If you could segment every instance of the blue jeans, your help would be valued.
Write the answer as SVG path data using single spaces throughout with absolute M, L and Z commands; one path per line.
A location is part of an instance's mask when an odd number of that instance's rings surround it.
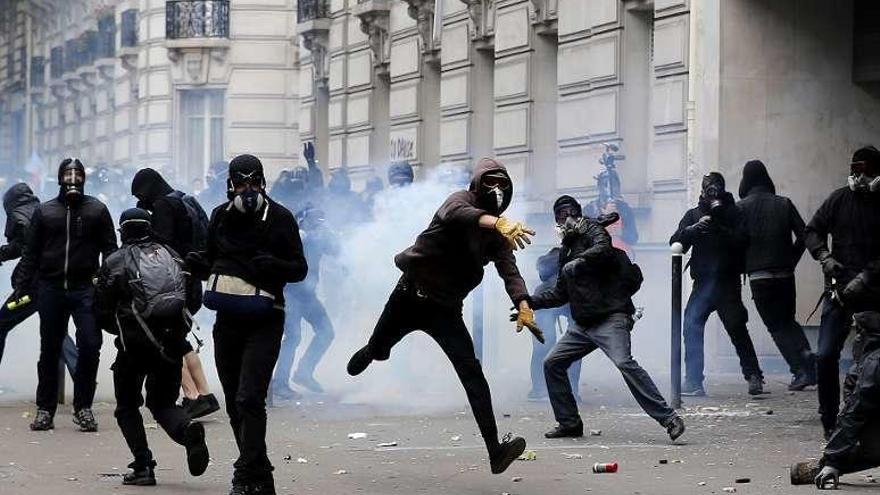
M 296 351 L 301 341 L 303 320 L 311 325 L 314 335 L 309 346 L 300 359 L 295 376 L 311 378 L 317 366 L 333 341 L 334 333 L 332 324 L 323 305 L 317 298 L 314 290 L 299 290 L 294 286 L 293 291 L 289 285 L 285 291 L 286 309 L 284 336 L 273 380 L 273 385 L 288 386 Z
M 731 278 L 711 280 L 694 280 L 693 288 L 684 313 L 684 334 L 686 375 L 685 382 L 690 385 L 702 385 L 704 378 L 704 337 L 705 325 L 712 312 L 717 312 L 738 355 L 743 375 L 746 380 L 755 375 L 763 377 L 752 341 L 747 330 L 748 313 L 741 300 L 741 285 L 737 275 Z
M 633 320 L 629 315 L 622 313 L 615 313 L 588 329 L 573 323 L 545 360 L 545 373 L 551 404 L 556 420 L 562 428 L 576 427 L 581 421 L 568 376 L 568 370 L 572 363 L 581 359 L 597 349 L 601 349 L 620 371 L 633 396 L 645 412 L 663 426 L 676 414 L 665 401 L 648 373 L 632 358 L 630 333 L 633 327 Z
M 544 360 L 557 342 L 557 331 L 556 327 L 560 317 L 564 317 L 571 327 L 570 313 L 567 306 L 563 307 L 537 311 L 535 317 L 538 325 L 544 333 L 546 343 L 542 344 L 536 339 L 532 339 L 531 372 L 531 396 L 546 397 L 548 393 L 544 371 Z M 568 374 L 572 389 L 576 394 L 579 389 L 579 381 L 582 361 L 578 360 L 572 363 L 568 370 Z
M 78 411 L 84 408 L 91 408 L 94 399 L 102 336 L 97 326 L 94 310 L 94 289 L 90 287 L 65 290 L 59 287 L 45 283 L 41 283 L 38 290 L 37 306 L 40 317 L 40 332 L 41 340 L 40 357 L 38 363 L 38 383 L 36 397 L 37 408 L 54 414 L 57 408 L 58 378 L 58 364 L 68 331 L 68 322 L 72 316 L 76 329 L 76 345 L 78 352 L 77 364 L 73 374 L 74 390 L 74 410 Z

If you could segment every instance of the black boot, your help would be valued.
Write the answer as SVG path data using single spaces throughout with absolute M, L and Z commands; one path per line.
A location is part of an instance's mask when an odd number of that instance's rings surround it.
M 565 427 L 567 426 L 558 425 L 552 430 L 545 433 L 544 437 L 550 439 L 561 438 L 578 438 L 583 437 L 584 424 L 580 420 L 576 425 Z
M 526 441 L 520 437 L 513 437 L 509 432 L 500 444 L 490 454 L 490 464 L 492 474 L 501 474 L 517 459 L 522 455 L 526 447 Z
M 764 382 L 762 377 L 759 375 L 753 375 L 748 378 L 748 395 L 760 395 L 764 393 L 763 386 Z
M 96 432 L 99 428 L 91 408 L 84 408 L 75 412 L 73 416 L 73 423 L 77 425 L 81 432 Z
M 671 440 L 674 441 L 678 439 L 685 431 L 685 425 L 682 418 L 676 414 L 671 418 L 669 419 L 665 425 L 664 425 Z
M 200 418 L 211 414 L 220 410 L 219 402 L 213 394 L 199 395 L 198 398 L 194 400 L 184 400 L 184 406 L 187 412 L 192 419 Z
M 347 371 L 349 375 L 356 376 L 362 373 L 369 366 L 373 359 L 367 346 L 365 346 L 357 351 L 350 359 L 347 366 Z
M 133 470 L 123 475 L 122 485 L 147 486 L 152 486 L 156 485 L 156 481 L 154 473 L 154 466 L 144 466 L 128 465 Z
M 194 476 L 199 476 L 204 473 L 207 468 L 209 461 L 209 454 L 205 439 L 205 433 L 204 426 L 200 423 L 196 422 L 192 422 L 186 427 L 185 436 L 185 445 L 187 456 L 187 463 L 190 474 Z
M 33 421 L 30 425 L 30 429 L 33 431 L 44 431 L 53 430 L 54 426 L 53 415 L 49 411 L 43 410 L 38 409 L 36 413 L 35 417 Z

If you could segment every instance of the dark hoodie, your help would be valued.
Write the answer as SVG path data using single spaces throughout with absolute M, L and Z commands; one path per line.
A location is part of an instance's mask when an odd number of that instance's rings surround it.
M 512 198 L 512 187 L 505 192 L 501 208 L 497 211 L 490 211 L 489 205 L 483 205 L 478 193 L 482 177 L 488 172 L 497 171 L 508 174 L 503 165 L 493 159 L 483 158 L 476 165 L 469 189 L 455 192 L 449 196 L 436 212 L 427 228 L 416 238 L 415 243 L 395 257 L 395 265 L 425 293 L 432 299 L 446 306 L 460 308 L 464 299 L 482 280 L 485 265 L 492 261 L 504 282 L 506 291 L 515 304 L 529 299 L 525 283 L 520 275 L 512 249 L 504 237 L 495 230 L 480 228 L 478 219 L 485 214 L 499 215 L 508 207 Z
M 3 198 L 3 204 L 6 215 L 5 235 L 8 243 L 0 247 L 0 262 L 5 262 L 19 258 L 22 254 L 26 240 L 26 235 L 33 215 L 40 203 L 28 185 L 24 183 L 17 183 L 7 190 Z M 20 270 L 17 265 L 13 271 L 12 280 L 14 284 L 18 278 L 16 275 Z M 31 285 L 26 280 L 23 285 Z
M 763 163 L 757 159 L 746 163 L 743 170 L 743 177 L 739 187 L 739 195 L 741 199 L 738 205 L 742 214 L 745 231 L 748 237 L 748 243 L 745 260 L 745 273 L 768 272 L 793 274 L 795 268 L 805 250 L 804 233 L 805 223 L 793 203 L 787 198 L 775 194 L 775 186 Z
M 844 384 L 844 402 L 837 420 L 837 425 L 824 451 L 823 464 L 831 466 L 846 472 L 867 460 L 863 450 L 869 443 L 875 448 L 878 442 L 877 438 L 866 438 L 866 435 L 876 435 L 877 427 L 877 419 L 880 414 L 880 312 L 863 312 L 854 315 L 854 321 L 861 330 L 857 339 L 853 346 L 853 353 L 856 361 L 848 372 Z
M 132 194 L 139 198 L 138 206 L 152 213 L 152 227 L 155 238 L 160 242 L 167 245 L 184 257 L 193 250 L 193 226 L 182 199 L 183 193 L 174 190 L 157 171 L 151 168 L 145 168 L 138 171 L 133 178 L 131 188 Z

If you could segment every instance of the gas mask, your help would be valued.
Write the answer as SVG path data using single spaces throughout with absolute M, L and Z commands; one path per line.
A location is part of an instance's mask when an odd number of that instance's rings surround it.
M 724 205 L 723 197 L 725 192 L 725 185 L 723 176 L 716 172 L 710 172 L 703 177 L 701 187 L 701 200 L 708 208 L 710 215 L 716 214 Z
M 250 174 L 235 174 L 235 177 L 229 179 L 229 193 L 233 205 L 235 209 L 242 213 L 249 214 L 253 214 L 261 210 L 265 204 L 266 200 L 263 192 L 265 185 L 263 177 L 255 172 Z
M 877 192 L 880 188 L 880 170 L 868 161 L 856 161 L 851 163 L 851 173 L 848 177 L 848 185 L 851 190 L 857 192 Z
M 60 193 L 66 202 L 75 203 L 81 200 L 84 193 L 85 173 L 85 168 L 79 159 L 75 158 L 67 158 L 61 162 L 58 173 L 58 181 L 60 188 Z
M 561 223 L 557 223 L 555 227 L 556 233 L 560 240 L 564 240 L 572 236 L 583 235 L 586 231 L 587 221 L 584 217 L 578 216 L 569 216 Z
M 488 206 L 491 205 L 494 212 L 499 213 L 502 211 L 505 201 L 505 195 L 511 190 L 512 186 L 511 182 L 506 173 L 500 172 L 491 172 L 484 175 L 481 180 L 480 195 L 483 203 Z

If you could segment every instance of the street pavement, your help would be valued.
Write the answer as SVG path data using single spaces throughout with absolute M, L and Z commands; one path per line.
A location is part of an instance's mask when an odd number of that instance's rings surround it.
M 278 404 L 271 409 L 268 444 L 279 494 L 347 495 L 352 494 L 535 495 L 604 493 L 625 494 L 724 494 L 799 494 L 816 492 L 813 486 L 794 487 L 789 484 L 788 465 L 820 454 L 822 446 L 814 391 L 787 393 L 783 376 L 768 378 L 768 394 L 755 398 L 747 396 L 745 383 L 731 376 L 708 380 L 709 398 L 687 399 L 682 413 L 688 426 L 685 436 L 673 445 L 663 429 L 636 407 L 624 389 L 581 389 L 585 427 L 595 433 L 576 440 L 545 440 L 542 433 L 554 425 L 548 403 L 495 404 L 501 434 L 510 431 L 525 437 L 536 459 L 517 461 L 502 475 L 490 475 L 486 454 L 471 414 L 466 408 L 423 416 L 416 414 L 401 415 L 361 405 L 335 402 L 332 397 L 312 396 L 300 403 Z M 37 433 L 28 431 L 34 404 L 0 397 L 0 495 L 75 495 L 167 493 L 180 494 L 227 494 L 236 447 L 223 412 L 205 420 L 212 462 L 204 476 L 195 479 L 186 472 L 183 449 L 166 438 L 145 409 L 148 436 L 157 462 L 158 487 L 146 488 L 121 487 L 121 475 L 131 459 L 112 416 L 112 405 L 104 402 L 95 405 L 101 431 L 90 434 L 76 432 L 67 407 L 60 406 L 54 433 Z M 872 482 L 870 472 L 844 476 L 842 490 L 853 493 L 879 493 L 880 485 Z M 593 474 L 590 467 L 597 462 L 618 462 L 619 472 L 612 474 Z M 366 438 L 348 438 L 351 433 L 366 433 Z

